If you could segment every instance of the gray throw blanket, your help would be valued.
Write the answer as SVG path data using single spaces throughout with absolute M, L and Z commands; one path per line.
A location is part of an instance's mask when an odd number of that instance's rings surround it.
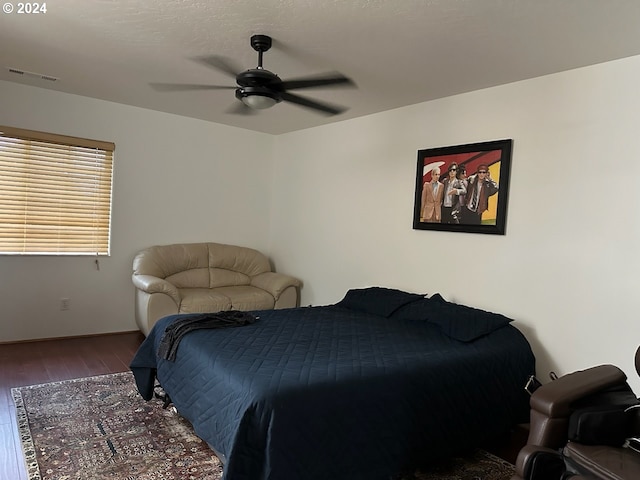
M 171 361 L 175 361 L 178 346 L 182 338 L 189 332 L 200 329 L 210 329 L 227 328 L 248 325 L 254 323 L 258 318 L 246 312 L 231 310 L 212 313 L 207 313 L 176 320 L 167 327 L 161 339 L 157 352 L 157 356 Z

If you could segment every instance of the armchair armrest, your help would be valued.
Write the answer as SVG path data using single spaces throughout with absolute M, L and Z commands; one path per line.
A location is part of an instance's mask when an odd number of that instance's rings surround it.
M 525 445 L 520 451 L 517 458 L 515 468 L 515 476 L 510 480 L 543 480 L 560 479 L 566 470 L 562 455 L 559 450 L 532 445 Z
M 530 407 L 550 418 L 567 417 L 571 412 L 570 405 L 580 399 L 610 387 L 624 383 L 628 377 L 618 367 L 611 365 L 601 365 L 565 375 L 537 389 L 530 399 Z
M 162 293 L 170 296 L 177 305 L 180 305 L 181 297 L 177 287 L 164 279 L 150 275 L 137 275 L 135 273 L 132 277 L 132 281 L 135 287 L 149 294 L 158 293 Z
M 289 275 L 273 272 L 265 272 L 251 277 L 251 285 L 262 289 L 270 293 L 276 300 L 279 298 L 283 291 L 292 286 L 298 288 L 301 286 L 301 281 Z
M 612 365 L 602 365 L 565 375 L 538 388 L 530 398 L 530 431 L 527 443 L 552 448 L 561 448 L 567 441 L 569 418 L 573 410 L 572 404 L 583 398 L 614 386 L 626 384 L 626 375 L 618 368 Z

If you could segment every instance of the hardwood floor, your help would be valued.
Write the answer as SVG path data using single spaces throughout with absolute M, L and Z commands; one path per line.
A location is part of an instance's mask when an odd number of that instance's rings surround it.
M 7 344 L 0 344 L 0 480 L 26 480 L 27 477 L 16 425 L 15 414 L 10 388 L 16 387 L 125 371 L 144 337 L 140 332 L 128 332 L 128 333 Z
M 26 480 L 27 476 L 17 430 L 14 407 L 11 395 L 11 387 L 22 386 L 127 371 L 128 366 L 144 336 L 138 332 L 20 343 L 14 344 L 0 344 L 0 480 Z M 485 447 L 492 453 L 514 463 L 517 453 L 526 441 L 526 428 L 518 427 L 509 437 Z

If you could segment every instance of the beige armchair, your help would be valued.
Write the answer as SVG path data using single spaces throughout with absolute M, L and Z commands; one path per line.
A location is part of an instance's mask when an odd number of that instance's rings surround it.
M 134 257 L 132 281 L 136 289 L 135 300 L 135 318 L 140 329 L 146 336 L 157 320 L 170 314 L 212 312 L 235 309 L 245 311 L 254 310 L 289 308 L 298 306 L 301 283 L 297 278 L 271 271 L 269 260 L 259 251 L 244 247 L 214 243 L 191 243 L 149 247 Z

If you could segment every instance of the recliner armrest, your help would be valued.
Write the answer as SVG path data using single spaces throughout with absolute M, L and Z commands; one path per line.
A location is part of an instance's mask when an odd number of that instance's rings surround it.
M 570 406 L 573 402 L 607 388 L 625 383 L 627 379 L 626 375 L 617 367 L 612 365 L 601 365 L 565 375 L 538 388 L 533 394 L 530 400 L 530 407 L 550 418 L 567 417 L 571 412 Z
M 251 277 L 251 285 L 269 292 L 277 301 L 283 291 L 292 286 L 300 288 L 301 284 L 300 280 L 288 275 L 274 272 L 265 272 Z
M 523 479 L 530 480 L 531 474 L 531 463 L 535 455 L 546 454 L 549 459 L 557 458 L 557 462 L 550 462 L 557 464 L 558 468 L 564 470 L 564 464 L 561 453 L 557 450 L 549 448 L 533 445 L 525 445 L 520 451 L 516 459 L 515 470 L 516 475 L 511 480 L 519 480 Z M 560 480 L 560 473 L 558 476 L 553 478 L 545 479 L 544 480 Z
M 132 281 L 135 287 L 149 294 L 158 293 L 162 293 L 171 297 L 177 305 L 180 305 L 181 297 L 177 287 L 162 278 L 150 275 L 142 275 L 132 274 Z

